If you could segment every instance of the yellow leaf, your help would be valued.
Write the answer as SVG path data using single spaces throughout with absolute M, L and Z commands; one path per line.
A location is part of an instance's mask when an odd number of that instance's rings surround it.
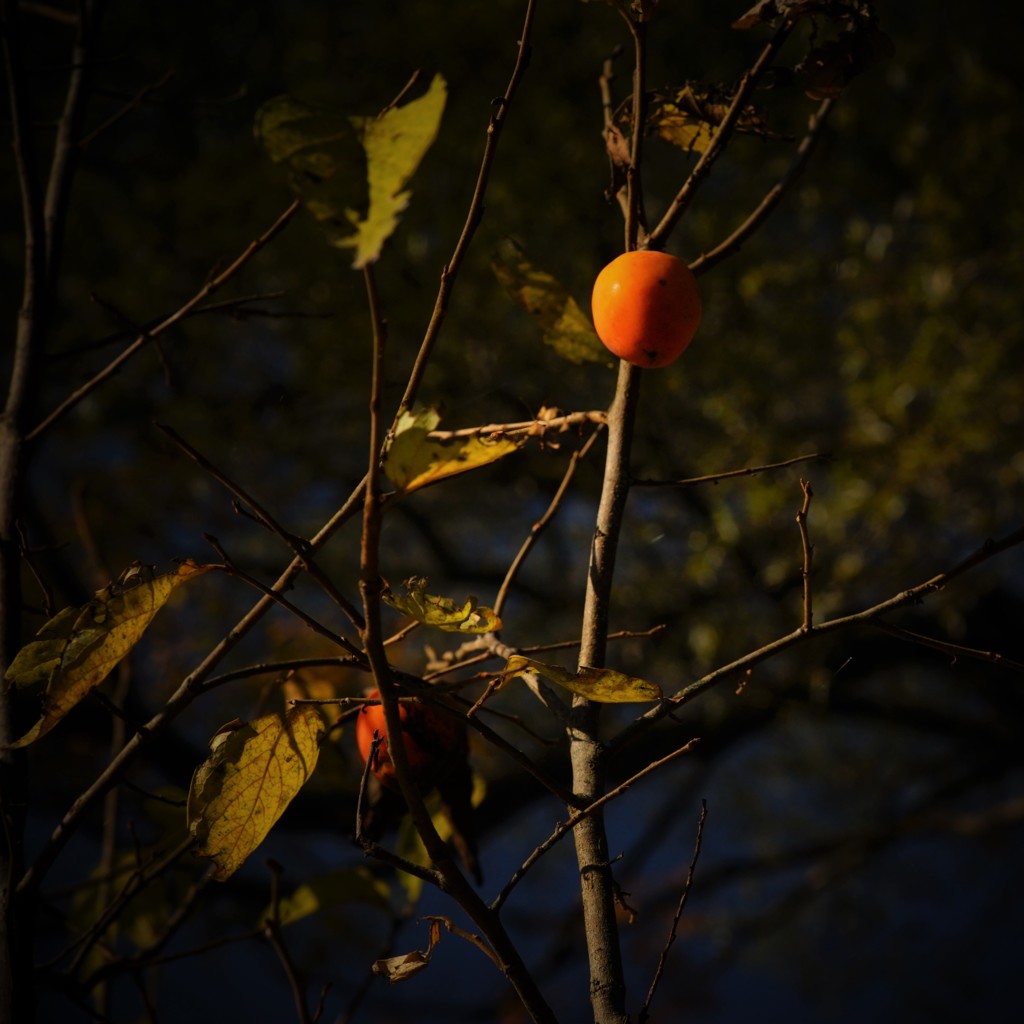
M 432 626 L 445 631 L 479 634 L 500 630 L 501 622 L 492 609 L 478 604 L 476 598 L 471 596 L 461 605 L 449 598 L 426 594 L 427 579 L 413 576 L 402 584 L 407 592 L 403 595 L 396 594 L 386 585 L 381 597 L 387 604 L 424 625 Z
M 188 828 L 200 856 L 211 858 L 216 866 L 214 876 L 218 881 L 228 878 L 260 844 L 315 768 L 319 751 L 319 742 L 325 729 L 323 720 L 314 706 L 297 706 L 284 713 L 274 713 L 216 734 L 211 742 L 211 755 L 194 773 L 187 803 Z
M 446 85 L 442 76 L 435 75 L 426 94 L 403 105 L 390 108 L 383 116 L 362 120 L 363 144 L 366 155 L 369 190 L 369 207 L 366 217 L 356 223 L 356 234 L 342 244 L 355 246 L 356 254 L 353 266 L 359 269 L 376 260 L 385 242 L 397 227 L 399 216 L 408 205 L 410 193 L 403 190 L 436 137 L 446 100 Z
M 27 689 L 45 688 L 40 717 L 31 730 L 10 746 L 23 748 L 43 736 L 95 687 L 99 685 L 140 639 L 154 617 L 180 583 L 208 571 L 212 566 L 183 561 L 174 572 L 153 576 L 148 567 L 136 565 L 127 570 L 118 580 L 97 593 L 91 601 L 79 608 L 66 608 L 44 625 L 35 638 L 18 653 L 7 672 L 6 679 L 16 687 Z
M 602 703 L 635 703 L 656 701 L 662 699 L 662 691 L 656 684 L 609 669 L 583 667 L 574 673 L 557 666 L 548 665 L 519 655 L 514 655 L 508 659 L 502 676 L 505 681 L 528 672 L 536 673 L 577 695 Z
M 608 352 L 600 341 L 589 319 L 569 292 L 555 277 L 531 263 L 514 243 L 508 242 L 492 259 L 492 268 L 498 280 L 513 299 L 534 319 L 541 331 L 544 343 L 555 349 L 562 357 L 573 363 L 593 362 L 610 363 Z
M 331 245 L 355 250 L 354 267 L 359 269 L 376 260 L 386 241 L 394 231 L 411 195 L 405 188 L 437 135 L 446 99 L 446 81 L 438 74 L 423 95 L 405 104 L 393 106 L 379 117 L 351 117 L 312 106 L 288 95 L 269 100 L 256 114 L 255 134 L 273 160 L 288 167 L 292 188 L 301 196 L 304 205 L 325 228 Z
M 430 435 L 439 422 L 438 412 L 430 408 L 403 413 L 399 418 L 394 434 L 384 453 L 383 470 L 400 493 L 407 493 L 442 479 L 469 471 L 486 465 L 518 450 L 523 441 L 504 437 L 493 438 L 481 436 L 435 438 Z

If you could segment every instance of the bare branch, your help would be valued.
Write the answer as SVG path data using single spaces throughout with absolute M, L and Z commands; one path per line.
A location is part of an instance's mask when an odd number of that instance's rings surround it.
M 612 749 L 631 741 L 664 716 L 729 676 L 765 661 L 783 651 L 825 634 L 864 625 L 873 627 L 884 614 L 912 605 L 922 603 L 925 598 L 941 590 L 971 569 L 1024 542 L 1024 526 L 997 540 L 988 540 L 973 553 L 952 567 L 915 586 L 860 611 L 826 620 L 807 629 L 802 627 L 734 660 L 682 688 L 671 698 L 641 716 L 623 730 L 608 743 Z
M 268 859 L 266 863 L 271 873 L 271 896 L 270 915 L 263 923 L 263 933 L 274 950 L 284 970 L 293 997 L 299 1024 L 313 1024 L 304 992 L 305 986 L 299 970 L 284 941 L 280 917 L 280 885 L 283 868 L 274 860 Z
M 773 186 L 747 218 L 724 240 L 708 253 L 702 255 L 689 265 L 692 272 L 698 275 L 705 272 L 738 250 L 753 235 L 799 178 L 816 147 L 827 119 L 836 102 L 830 98 L 823 101 L 814 115 L 810 118 L 807 133 L 799 145 L 793 160 L 780 180 Z
M 212 278 L 179 308 L 154 327 L 141 335 L 88 381 L 77 389 L 27 434 L 27 441 L 35 439 L 75 407 L 101 384 L 115 373 L 148 342 L 162 334 L 181 320 L 237 274 L 253 256 L 272 240 L 288 223 L 299 209 L 299 201 L 295 199 L 270 228 L 254 241 L 226 268 Z
M 484 212 L 484 202 L 499 141 L 509 110 L 530 59 L 530 38 L 533 24 L 536 0 L 527 0 L 523 24 L 519 39 L 516 61 L 504 94 L 492 104 L 492 110 L 487 129 L 487 137 L 475 187 L 461 233 L 448 263 L 442 268 L 441 279 L 435 305 L 399 407 L 399 413 L 412 407 L 446 316 L 448 304 L 456 278 Z
M 701 851 L 704 829 L 707 816 L 707 801 L 702 799 L 694 850 L 689 866 L 683 889 L 675 911 L 666 942 L 661 952 L 652 982 L 638 1016 L 638 1024 L 644 1024 L 648 1020 L 650 1006 L 667 963 L 668 954 L 677 936 L 679 924 L 692 886 L 698 859 Z
M 573 452 L 562 480 L 556 492 L 544 513 L 531 529 L 530 534 L 524 542 L 511 564 L 500 587 L 493 606 L 496 614 L 500 614 L 511 586 L 527 556 L 556 515 L 564 499 L 579 463 L 588 454 L 600 433 L 595 430 L 581 448 Z
M 794 24 L 784 19 L 753 65 L 742 77 L 729 107 L 715 131 L 707 147 L 659 223 L 651 233 L 648 244 L 653 248 L 663 247 L 670 234 L 690 204 L 703 180 L 708 176 L 730 137 L 751 92 L 791 32 Z
M 699 740 L 694 738 L 663 757 L 651 763 L 619 785 L 604 794 L 571 815 L 567 821 L 559 824 L 547 839 L 536 848 L 510 878 L 490 906 L 496 910 L 502 905 L 530 868 L 562 838 L 577 827 L 582 822 L 590 819 L 607 804 L 623 794 L 639 781 L 692 750 Z
M 803 493 L 803 502 L 801 508 L 796 517 L 800 535 L 803 555 L 801 573 L 803 588 L 803 617 L 802 628 L 805 632 L 811 630 L 813 621 L 811 572 L 813 559 L 813 547 L 810 542 L 807 521 L 811 501 L 813 494 L 809 481 L 800 480 Z
M 804 462 L 831 458 L 825 453 L 810 453 L 779 462 L 678 480 L 632 479 L 631 483 L 632 487 L 681 487 L 696 486 L 734 478 L 747 477 L 784 468 Z
M 171 427 L 157 423 L 158 428 L 202 468 L 252 510 L 257 520 L 283 541 L 303 563 L 303 567 L 345 614 L 357 629 L 362 629 L 365 624 L 358 610 L 339 590 L 311 556 L 309 542 L 284 529 L 270 513 L 233 479 L 229 477 L 201 453 L 186 441 Z

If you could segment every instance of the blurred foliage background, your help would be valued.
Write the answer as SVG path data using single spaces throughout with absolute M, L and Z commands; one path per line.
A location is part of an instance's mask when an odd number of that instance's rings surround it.
M 706 321 L 684 359 L 644 378 L 633 466 L 638 480 L 673 480 L 820 454 L 788 469 L 698 487 L 636 487 L 620 552 L 612 629 L 663 632 L 611 646 L 612 664 L 672 690 L 800 625 L 800 478 L 810 480 L 816 617 L 850 613 L 920 583 L 1021 524 L 1024 501 L 1020 67 L 1009 6 L 976 15 L 943 1 L 877 4 L 895 53 L 844 92 L 810 166 L 760 233 L 702 279 Z M 1012 954 L 1024 931 L 1021 670 L 920 646 L 865 627 L 806 644 L 702 695 L 640 749 L 623 750 L 620 777 L 694 734 L 700 749 L 613 807 L 608 823 L 620 881 L 638 918 L 622 932 L 634 1005 L 646 990 L 689 864 L 702 796 L 710 808 L 701 861 L 654 1019 L 720 1022 L 762 1017 L 794 1020 L 1015 1019 L 1022 1008 Z M 284 91 L 358 115 L 381 110 L 417 70 L 446 77 L 450 96 L 440 136 L 412 184 L 413 200 L 377 271 L 389 331 L 387 403 L 397 404 L 469 203 L 493 98 L 504 92 L 522 20 L 523 4 L 184 2 L 107 5 L 37 420 L 107 363 L 136 331 L 173 310 L 276 219 L 291 195 L 251 134 L 257 107 Z M 79 602 L 133 561 L 216 560 L 201 534 L 214 533 L 245 569 L 270 582 L 291 556 L 153 426 L 166 422 L 259 498 L 289 530 L 311 535 L 365 472 L 370 333 L 362 280 L 303 213 L 217 299 L 251 300 L 189 318 L 46 432 L 33 451 L 28 541 L 59 606 Z M 603 59 L 628 40 L 619 17 L 604 4 L 540 4 L 528 72 L 508 118 L 480 227 L 420 398 L 445 406 L 445 427 L 527 419 L 543 407 L 605 409 L 615 388 L 610 367 L 562 363 L 493 277 L 490 256 L 510 237 L 587 305 L 595 271 L 623 247 L 619 208 L 609 203 L 598 80 Z M 513 555 L 549 502 L 578 439 L 571 435 L 419 495 L 396 510 L 385 533 L 385 575 L 427 575 L 435 592 L 491 600 Z M 363 996 L 353 1020 L 518 1020 L 502 984 L 471 947 L 447 937 L 429 969 L 401 987 L 367 980 L 373 956 L 426 944 L 419 925 L 397 931 L 381 906 L 342 900 L 292 929 L 311 986 L 332 982 L 327 1020 Z M 506 642 L 519 646 L 576 639 L 600 470 L 596 453 L 583 462 L 571 495 L 527 564 L 504 613 Z M 288 1018 L 291 998 L 269 947 L 254 937 L 165 964 L 150 979 L 160 1021 Z M 116 687 L 131 720 L 148 718 L 255 599 L 238 581 L 210 578 L 161 615 Z M 509 906 L 509 922 L 565 1024 L 589 1019 L 573 859 L 566 843 L 531 874 Z M 183 834 L 183 814 L 139 794 L 182 794 L 216 726 L 269 700 L 263 680 L 218 688 L 137 766 L 122 801 L 119 840 L 126 850 Z M 292 887 L 363 859 L 351 839 L 359 767 L 346 732 L 267 844 Z M 1021 663 L 1024 557 L 1011 550 L 891 623 Z M 662 0 L 649 31 L 651 86 L 736 82 L 767 36 L 729 28 L 746 6 Z M 796 142 L 738 136 L 668 246 L 691 260 L 727 236 L 787 168 Z M 487 883 L 499 884 L 565 812 L 483 747 L 474 759 L 489 788 L 478 815 Z M 109 756 L 110 716 L 99 704 L 84 707 L 32 753 L 35 846 Z M 211 889 L 170 948 L 179 953 L 253 928 L 269 894 L 260 854 L 228 885 Z M 23 16 L 43 151 L 66 83 L 70 29 L 26 4 Z M 56 954 L 74 932 L 99 833 L 98 815 L 53 877 L 43 953 Z M 233 654 L 229 665 L 332 653 L 297 621 L 277 612 Z M 693 159 L 651 139 L 645 167 L 648 209 L 661 211 Z M 788 88 L 759 90 L 755 101 L 773 131 L 800 139 L 816 103 Z M 509 733 L 564 778 L 556 726 L 511 692 L 499 706 L 527 717 L 542 740 Z M 16 217 L 0 232 L 2 322 L 15 323 L 22 255 Z M 354 600 L 359 535 L 353 525 L 333 539 L 321 562 Z M 174 903 L 176 878 L 115 939 L 128 952 Z M 413 671 L 446 646 L 414 633 L 396 658 Z M 111 1020 L 141 1020 L 136 995 L 117 990 Z M 338 613 L 305 583 L 294 598 L 328 619 Z M 79 1019 L 56 994 L 44 1002 L 44 1020 Z M 802 29 L 779 57 L 792 65 L 808 45 Z M 3 174 L 4 208 L 17 210 L 15 175 Z M 631 67 L 621 56 L 613 88 L 627 96 Z M 451 911 L 429 892 L 417 912 Z M 358 693 L 365 680 L 341 677 L 342 692 Z

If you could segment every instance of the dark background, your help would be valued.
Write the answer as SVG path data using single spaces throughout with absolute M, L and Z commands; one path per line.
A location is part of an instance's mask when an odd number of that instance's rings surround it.
M 830 458 L 703 488 L 634 490 L 621 546 L 611 628 L 668 627 L 655 638 L 613 644 L 610 662 L 673 690 L 800 624 L 800 478 L 811 480 L 816 619 L 854 612 L 924 581 L 1021 524 L 1024 497 L 1020 69 L 1015 18 L 944 1 L 877 5 L 895 53 L 848 87 L 805 174 L 758 236 L 701 281 L 706 319 L 689 353 L 670 369 L 645 375 L 634 457 L 637 478 L 684 478 L 826 452 Z M 622 934 L 634 1014 L 648 988 L 692 854 L 701 798 L 709 805 L 702 857 L 652 1019 L 697 1021 L 1016 1020 L 1024 1007 L 1015 972 L 1023 935 L 1022 554 L 1011 550 L 888 622 L 1018 663 L 1010 666 L 915 645 L 867 627 L 831 634 L 759 666 L 741 690 L 727 678 L 643 744 L 625 749 L 614 782 L 691 736 L 702 737 L 694 756 L 642 783 L 608 813 L 618 879 L 639 916 Z M 493 98 L 504 91 L 522 22 L 521 3 L 227 3 L 106 4 L 87 124 L 94 131 L 145 89 L 129 114 L 100 131 L 82 150 L 38 416 L 105 364 L 132 336 L 125 326 L 166 315 L 270 225 L 291 199 L 285 179 L 252 138 L 256 108 L 284 91 L 361 116 L 381 110 L 417 70 L 446 77 L 450 97 L 439 137 L 412 184 L 413 202 L 377 268 L 389 333 L 386 408 L 398 401 L 466 211 Z M 152 426 L 168 422 L 301 535 L 315 532 L 364 474 L 370 338 L 362 281 L 303 214 L 236 279 L 225 297 L 258 296 L 243 313 L 195 316 L 136 359 L 45 435 L 33 454 L 29 537 L 59 606 L 80 602 L 134 559 L 166 566 L 174 556 L 216 560 L 201 533 L 215 533 L 250 573 L 272 581 L 290 553 L 231 508 L 230 498 Z M 607 203 L 598 78 L 603 58 L 629 37 L 610 6 L 541 3 L 529 69 L 508 119 L 479 230 L 421 397 L 444 406 L 446 427 L 525 419 L 545 404 L 566 410 L 605 409 L 615 386 L 608 366 L 564 364 L 494 281 L 489 257 L 510 236 L 586 305 L 594 272 L 623 247 L 619 209 Z M 511 558 L 551 498 L 576 439 L 554 450 L 529 449 L 503 464 L 423 492 L 398 509 L 385 530 L 384 575 L 428 575 L 434 592 L 492 599 Z M 167 953 L 177 955 L 253 929 L 270 895 L 265 855 L 283 863 L 287 889 L 364 859 L 350 838 L 359 767 L 346 731 L 269 840 L 231 882 L 210 887 Z M 291 999 L 277 960 L 262 938 L 243 938 L 165 964 L 148 976 L 157 1021 L 290 1020 Z M 593 457 L 514 590 L 504 616 L 506 641 L 521 646 L 576 638 L 600 468 Z M 565 1024 L 590 1020 L 572 847 L 564 842 L 531 873 L 508 905 L 508 924 Z M 207 577 L 158 617 L 116 695 L 134 719 L 151 715 L 255 598 L 240 581 Z M 373 980 L 352 1020 L 519 1021 L 502 980 L 476 949 L 445 935 L 428 970 L 399 987 Z M 745 6 L 664 0 L 649 28 L 651 86 L 736 81 L 768 36 L 729 28 Z M 313 992 L 330 982 L 324 1020 L 339 1019 L 389 942 L 393 915 L 380 907 L 344 900 L 287 932 Z M 794 142 L 739 136 L 671 240 L 669 250 L 692 260 L 736 226 L 789 164 Z M 484 747 L 473 758 L 488 787 L 479 817 L 487 893 L 493 892 L 565 812 Z M 109 755 L 110 714 L 90 701 L 33 749 L 30 855 Z M 259 679 L 214 691 L 131 774 L 135 786 L 181 797 L 219 724 L 255 714 L 267 698 Z M 70 31 L 25 9 L 39 151 L 46 154 L 67 73 Z M 66 948 L 97 853 L 98 814 L 50 879 L 41 961 Z M 280 612 L 239 648 L 229 665 L 332 653 L 300 623 Z M 125 791 L 118 838 L 125 851 L 183 835 L 183 813 Z M 14 325 L 22 260 L 14 174 L 5 171 L 0 317 Z M 187 862 L 110 940 L 124 953 L 143 943 L 201 867 Z M 693 160 L 652 139 L 645 170 L 650 210 L 661 211 Z M 782 87 L 755 97 L 775 133 L 800 137 L 816 102 Z M 550 742 L 530 747 L 565 777 L 557 730 L 520 692 L 499 698 Z M 353 600 L 359 533 L 350 526 L 332 541 L 323 563 Z M 413 671 L 449 641 L 416 633 L 397 657 Z M 145 1020 L 135 988 L 115 985 L 111 1020 Z M 44 995 L 42 1020 L 89 1019 L 63 995 Z M 410 922 L 394 938 L 396 952 L 426 946 L 426 927 Z M 305 584 L 293 596 L 340 627 L 335 609 Z M 442 897 L 428 892 L 415 913 L 456 913 Z M 779 59 L 793 65 L 807 48 L 806 25 Z M 627 96 L 631 65 L 620 57 L 615 89 Z M 365 680 L 333 678 L 349 694 Z

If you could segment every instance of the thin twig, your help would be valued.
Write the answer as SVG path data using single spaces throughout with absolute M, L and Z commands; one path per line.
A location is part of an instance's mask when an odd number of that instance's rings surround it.
M 685 754 L 691 751 L 698 742 L 698 738 L 694 738 L 663 757 L 651 763 L 616 787 L 606 792 L 601 796 L 574 813 L 564 822 L 560 823 L 546 840 L 539 845 L 513 874 L 491 904 L 493 910 L 499 909 L 514 888 L 539 859 L 567 834 L 575 829 L 578 824 L 591 818 L 611 801 L 622 795 L 639 781 Z
M 250 308 L 249 303 L 282 298 L 286 295 L 286 291 L 256 292 L 256 293 L 199 305 L 191 309 L 184 319 L 215 313 L 226 313 L 236 320 L 254 317 L 285 319 L 329 319 L 335 314 L 328 312 L 275 311 L 263 308 Z M 120 330 L 91 341 L 70 346 L 48 355 L 49 362 L 55 363 L 79 357 L 144 333 L 148 334 L 170 314 L 161 313 L 133 330 Z M 109 305 L 108 300 L 101 299 L 92 292 L 93 300 Z
M 433 430 L 427 436 L 434 440 L 447 440 L 469 437 L 482 437 L 487 439 L 524 434 L 544 438 L 550 433 L 563 433 L 575 427 L 591 423 L 603 426 L 607 420 L 606 412 L 602 410 L 592 410 L 537 418 L 531 420 L 502 424 L 492 424 L 446 431 Z
M 366 659 L 347 656 L 328 656 L 324 657 L 308 657 L 261 663 L 247 666 L 207 678 L 197 690 L 203 693 L 239 679 L 262 675 L 281 675 L 289 671 L 320 667 L 354 668 L 366 671 Z
M 731 135 L 750 94 L 757 82 L 768 67 L 792 30 L 794 23 L 784 19 L 753 65 L 742 77 L 727 111 L 716 128 L 708 145 L 664 215 L 649 237 L 649 247 L 661 248 L 692 201 L 700 185 L 709 174 Z
M 527 556 L 556 515 L 564 499 L 579 463 L 589 452 L 599 435 L 599 431 L 595 431 L 587 440 L 582 447 L 574 451 L 559 486 L 548 507 L 540 518 L 534 525 L 506 573 L 493 604 L 495 613 L 500 615 L 510 588 Z
M 303 563 L 305 570 L 346 615 L 357 629 L 362 629 L 364 624 L 358 609 L 340 592 L 311 556 L 309 542 L 285 529 L 268 511 L 239 484 L 222 471 L 210 460 L 185 440 L 173 428 L 156 422 L 156 427 L 232 494 L 251 509 L 259 522 L 284 542 Z
M 728 256 L 739 250 L 767 218 L 785 194 L 798 180 L 816 147 L 827 119 L 836 104 L 833 98 L 824 100 L 809 120 L 808 131 L 796 150 L 795 156 L 784 174 L 776 184 L 771 188 L 751 214 L 724 240 L 708 253 L 702 255 L 690 264 L 690 270 L 699 275 L 709 270 Z
M 270 915 L 263 923 L 263 933 L 274 950 L 282 966 L 293 997 L 299 1024 L 313 1024 L 305 996 L 304 983 L 298 968 L 288 949 L 283 937 L 280 915 L 280 905 L 281 897 L 280 886 L 283 869 L 281 865 L 269 858 L 266 863 L 271 873 L 271 890 Z
M 609 160 L 610 188 L 606 194 L 610 197 L 614 196 L 620 207 L 624 220 L 628 217 L 628 198 L 620 183 L 621 179 L 619 168 L 621 160 L 617 159 L 613 149 L 621 149 L 624 144 L 620 133 L 614 122 L 614 108 L 611 89 L 611 84 L 614 80 L 614 60 L 621 55 L 622 49 L 619 45 L 609 57 L 604 60 L 602 67 L 602 73 L 599 79 L 599 87 L 602 103 L 603 135 Z
M 196 307 L 236 275 L 249 260 L 283 230 L 299 209 L 300 203 L 296 199 L 260 237 L 253 241 L 229 266 L 212 278 L 178 309 L 148 331 L 142 334 L 88 381 L 77 389 L 27 434 L 26 440 L 32 441 L 75 407 L 101 384 L 115 373 L 149 341 L 165 332 L 185 317 Z
M 955 661 L 962 657 L 985 661 L 1018 673 L 1024 673 L 1024 664 L 1008 658 L 998 652 L 981 650 L 967 647 L 924 635 L 905 629 L 894 626 L 884 621 L 874 620 L 869 625 L 894 637 L 916 645 L 928 647 L 950 655 Z
M 803 493 L 803 500 L 801 508 L 796 517 L 801 540 L 802 552 L 802 561 L 801 574 L 803 589 L 803 614 L 802 629 L 806 632 L 812 628 L 813 618 L 812 599 L 813 595 L 811 578 L 813 559 L 813 547 L 810 541 L 807 520 L 813 492 L 809 481 L 800 480 Z
M 530 59 L 530 43 L 536 0 L 527 0 L 524 22 L 520 33 L 516 61 L 504 94 L 492 104 L 492 113 L 488 124 L 486 141 L 476 182 L 462 230 L 451 257 L 442 269 L 440 282 L 434 308 L 398 409 L 399 413 L 411 408 L 415 401 L 434 347 L 446 317 L 448 305 L 455 280 L 483 215 L 485 198 L 499 140 L 513 100 Z
M 98 137 L 141 106 L 149 95 L 160 90 L 173 78 L 175 73 L 172 69 L 162 75 L 159 79 L 144 86 L 135 93 L 128 102 L 80 140 L 79 147 L 84 150 Z
M 220 541 L 213 535 L 206 533 L 202 536 L 218 553 L 223 558 L 226 571 L 247 583 L 297 617 L 316 633 L 347 651 L 356 658 L 362 657 L 362 653 L 356 645 L 346 637 L 333 631 L 308 614 L 287 598 L 273 586 L 265 584 L 238 566 L 227 553 Z
M 774 463 L 677 480 L 633 479 L 630 485 L 634 487 L 644 487 L 663 488 L 696 486 L 736 478 L 747 477 L 784 468 L 804 462 L 831 458 L 825 453 L 810 453 Z
M 646 22 L 639 17 L 634 18 L 625 8 L 623 4 L 617 4 L 633 38 L 634 56 L 632 107 L 632 129 L 629 164 L 626 171 L 627 185 L 627 207 L 625 223 L 625 249 L 630 252 L 647 239 L 641 237 L 646 231 L 646 217 L 641 173 L 643 143 L 646 125 L 646 64 L 647 58 L 646 35 Z
M 703 835 L 707 814 L 707 801 L 702 799 L 700 816 L 698 821 L 694 852 L 691 859 L 681 895 L 679 899 L 665 944 L 661 952 L 652 982 L 638 1016 L 638 1024 L 644 1024 L 648 1019 L 650 1006 L 665 969 L 669 952 L 676 939 L 681 918 L 693 881 L 697 864 L 701 851 Z
M 681 689 L 674 695 L 635 720 L 607 742 L 609 749 L 616 749 L 640 736 L 657 721 L 726 678 L 767 660 L 783 651 L 825 634 L 864 625 L 873 627 L 884 614 L 909 606 L 922 603 L 925 598 L 943 589 L 961 575 L 1001 553 L 1024 543 L 1024 526 L 997 540 L 988 540 L 970 555 L 952 567 L 917 585 L 862 610 L 823 621 L 806 629 L 801 627 L 708 673 Z

